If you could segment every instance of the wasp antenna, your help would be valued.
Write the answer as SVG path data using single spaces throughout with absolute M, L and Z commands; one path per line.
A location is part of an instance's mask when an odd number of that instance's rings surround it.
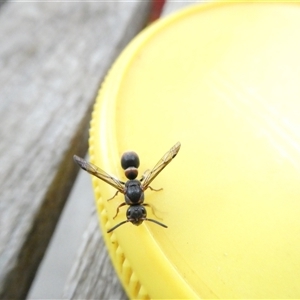
M 127 220 L 123 221 L 113 227 L 106 232 L 109 233 L 111 232 L 120 226 L 130 221 L 131 220 Z
M 159 222 L 159 221 L 153 219 L 145 218 L 142 220 L 150 221 L 155 223 L 165 228 L 168 228 L 168 226 L 164 224 Z

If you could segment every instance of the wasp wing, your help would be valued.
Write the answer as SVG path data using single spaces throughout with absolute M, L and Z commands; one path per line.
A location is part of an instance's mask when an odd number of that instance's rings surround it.
M 179 143 L 181 142 L 177 142 L 158 162 L 151 171 L 147 171 L 144 175 L 142 181 L 142 189 L 145 190 L 149 187 L 150 184 L 161 171 L 168 165 L 177 154 L 179 152 L 181 144 Z
M 124 194 L 125 190 L 124 183 L 117 179 L 113 177 L 101 169 L 94 165 L 75 155 L 73 157 L 75 162 L 84 170 L 102 180 L 109 184 L 115 188 L 120 192 Z

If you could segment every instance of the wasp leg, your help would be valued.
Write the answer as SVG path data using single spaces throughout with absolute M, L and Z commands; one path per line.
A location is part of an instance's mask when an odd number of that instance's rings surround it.
M 117 208 L 115 216 L 112 218 L 115 219 L 116 218 L 119 212 L 120 207 L 125 206 L 123 205 L 127 205 L 126 202 L 124 202 L 120 204 Z
M 106 200 L 109 201 L 115 198 L 117 195 L 119 191 L 115 191 L 117 192 L 110 198 Z
M 155 189 L 150 186 L 147 186 L 151 189 L 149 190 L 155 191 L 159 191 L 163 190 L 163 188 Z
M 153 215 L 155 215 L 157 218 L 162 219 L 156 215 L 155 211 L 154 206 L 147 203 L 144 203 L 141 205 L 145 206 L 150 207 L 152 211 Z

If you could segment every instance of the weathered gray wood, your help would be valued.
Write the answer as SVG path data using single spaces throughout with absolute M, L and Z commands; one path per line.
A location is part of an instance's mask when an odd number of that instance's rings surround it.
M 74 266 L 69 277 L 63 297 L 65 299 L 112 299 L 116 300 L 121 299 L 128 299 L 120 283 L 112 266 L 110 259 L 106 250 L 102 235 L 100 231 L 97 217 L 95 211 L 91 217 L 90 223 L 83 238 L 82 246 L 78 254 L 79 259 Z
M 99 227 L 96 214 L 91 215 L 91 224 L 87 229 L 83 239 L 82 247 L 79 252 L 70 274 L 64 291 L 63 298 L 70 299 L 126 299 L 127 297 L 119 281 L 108 256 Z M 165 4 L 163 16 L 165 16 L 171 12 L 197 2 L 198 1 L 186 2 L 176 2 L 169 1 Z
M 201 2 L 203 1 L 166 1 L 165 6 L 164 4 L 163 10 L 161 16 L 163 17 L 168 15 L 181 9 L 189 6 L 195 3 Z
M 162 15 L 162 16 L 166 16 L 181 9 L 185 8 L 191 5 L 198 3 L 204 3 L 209 2 L 204 0 L 192 1 L 187 1 L 181 0 L 183 1 L 177 1 L 167 0 L 163 8 Z
M 87 148 L 87 133 L 91 110 L 99 85 L 115 57 L 126 44 L 144 25 L 148 13 L 149 1 L 127 2 L 119 1 L 109 2 L 104 1 L 94 2 L 6 2 L 0 8 L 0 116 L 1 122 L 0 165 L 0 299 L 11 299 L 24 298 L 29 288 L 39 263 L 44 253 L 78 169 L 72 161 L 72 154 L 84 155 Z

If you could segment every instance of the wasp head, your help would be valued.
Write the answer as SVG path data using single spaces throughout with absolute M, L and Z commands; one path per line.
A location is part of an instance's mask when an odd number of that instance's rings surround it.
M 128 220 L 129 221 L 133 224 L 138 226 L 139 225 L 146 219 L 147 213 L 145 207 L 140 205 L 133 205 L 128 208 L 127 211 L 126 215 Z

